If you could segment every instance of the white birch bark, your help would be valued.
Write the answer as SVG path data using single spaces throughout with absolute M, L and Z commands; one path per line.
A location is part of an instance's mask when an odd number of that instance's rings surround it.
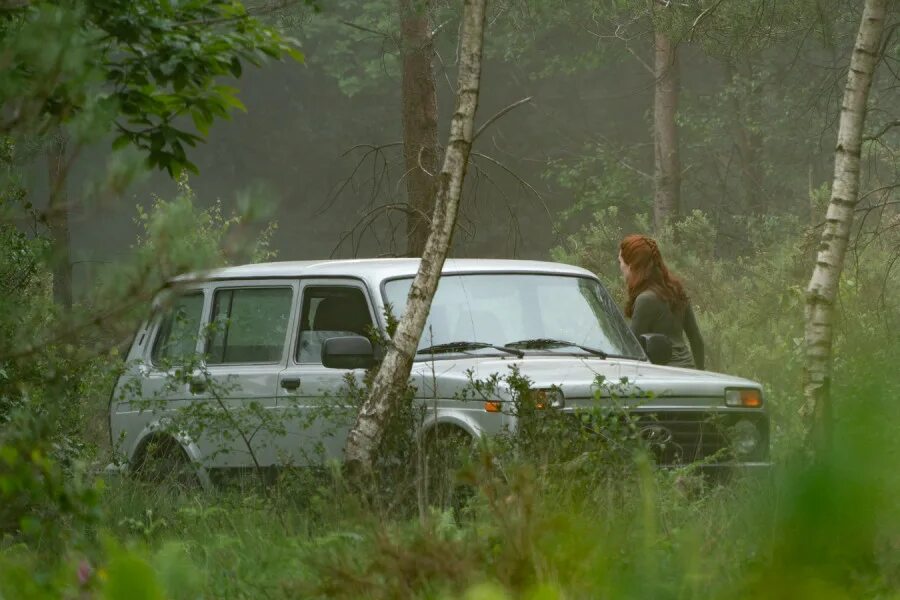
M 455 110 L 451 121 L 449 143 L 445 152 L 442 170 L 438 176 L 432 224 L 418 271 L 411 286 L 404 315 L 400 320 L 385 358 L 376 374 L 370 391 L 349 434 L 345 450 L 345 463 L 355 472 L 367 472 L 371 469 L 373 456 L 381 442 L 386 424 L 404 399 L 413 360 L 452 239 L 474 131 L 474 119 L 479 95 L 486 0 L 465 0 L 461 33 L 459 69 Z
M 886 0 L 866 0 L 858 34 L 852 56 L 841 109 L 837 145 L 835 151 L 834 176 L 830 200 L 813 271 L 806 293 L 805 316 L 804 414 L 813 420 L 810 424 L 815 443 L 820 447 L 828 442 L 830 423 L 830 406 L 829 391 L 831 378 L 834 308 L 856 206 L 859 198 L 861 146 L 869 93 L 877 60 L 884 27 Z

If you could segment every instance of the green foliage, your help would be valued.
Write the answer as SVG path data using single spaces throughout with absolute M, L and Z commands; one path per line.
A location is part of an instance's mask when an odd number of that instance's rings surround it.
M 489 26 L 485 41 L 488 55 L 499 59 L 520 70 L 533 80 L 557 78 L 561 76 L 574 76 L 581 77 L 622 60 L 626 54 L 626 45 L 598 44 L 597 40 L 607 36 L 613 39 L 618 16 L 627 19 L 627 14 L 617 2 L 568 2 L 561 0 L 542 0 L 535 2 L 519 2 L 506 0 L 488 5 L 492 13 L 488 18 Z
M 103 597 L 109 600 L 128 600 L 132 599 L 147 600 L 162 600 L 165 596 L 152 568 L 145 560 L 132 554 L 123 553 L 112 558 L 107 569 L 108 578 L 103 587 Z
M 562 456 L 547 452 L 547 431 L 519 441 L 517 456 L 495 441 L 481 445 L 459 476 L 476 492 L 458 519 L 445 511 L 430 512 L 424 521 L 402 512 L 387 513 L 359 499 L 359 489 L 345 486 L 338 471 L 303 480 L 290 473 L 276 484 L 268 501 L 233 491 L 187 496 L 124 481 L 112 483 L 103 500 L 105 535 L 124 540 L 86 558 L 77 549 L 41 582 L 31 579 L 28 549 L 0 551 L 0 588 L 60 597 L 87 589 L 106 595 L 139 584 L 166 597 L 327 597 L 331 598 L 458 597 L 618 597 L 711 598 L 829 595 L 836 597 L 890 597 L 900 583 L 896 544 L 900 521 L 895 499 L 900 481 L 890 465 L 900 448 L 892 430 L 900 413 L 891 400 L 900 389 L 900 378 L 879 359 L 860 365 L 835 392 L 845 399 L 836 424 L 834 451 L 814 464 L 782 459 L 771 477 L 706 481 L 682 470 L 654 472 L 635 445 L 617 472 L 603 460 L 588 459 L 573 471 Z M 85 584 L 76 574 L 87 560 Z
M 289 6 L 280 13 L 280 23 L 286 30 L 295 32 L 305 47 L 311 48 L 312 54 L 318 57 L 317 66 L 335 81 L 343 94 L 352 97 L 364 92 L 370 93 L 385 92 L 385 85 L 399 77 L 400 14 L 397 2 L 390 0 L 363 2 L 341 1 L 324 4 L 321 8 L 305 6 Z
M 235 212 L 226 217 L 222 211 L 221 202 L 217 200 L 207 208 L 200 208 L 196 195 L 185 177 L 178 180 L 178 193 L 171 201 L 155 196 L 149 212 L 137 204 L 135 222 L 140 228 L 134 248 L 140 258 L 137 262 L 155 261 L 161 278 L 169 278 L 177 274 L 233 264 L 237 260 L 264 262 L 273 258 L 274 254 L 269 247 L 271 238 L 278 225 L 272 220 L 260 231 L 256 224 L 270 216 L 273 207 L 257 194 L 240 195 Z
M 21 406 L 5 417 L 0 434 L 0 537 L 28 542 L 36 549 L 58 552 L 77 529 L 73 528 L 73 519 L 76 526 L 95 522 L 99 515 L 98 500 L 101 487 L 85 476 L 85 464 L 69 465 L 68 473 L 60 467 L 57 459 L 71 458 L 62 455 L 53 431 L 48 430 L 48 424 L 53 423 L 39 406 L 35 406 L 26 401 Z
M 802 359 L 802 317 L 813 247 L 810 236 L 794 217 L 734 217 L 722 232 L 708 215 L 697 210 L 659 234 L 663 256 L 673 272 L 683 279 L 693 303 L 707 348 L 707 369 L 740 375 L 763 383 L 773 417 L 773 442 L 779 455 L 793 446 L 801 432 L 799 417 Z M 883 350 L 872 342 L 883 337 L 885 323 L 892 322 L 890 307 L 900 302 L 898 273 L 887 268 L 895 254 L 896 232 L 884 232 L 866 245 L 857 245 L 849 260 L 849 271 L 844 274 L 835 344 L 835 379 L 854 376 L 861 365 L 856 357 L 877 355 L 887 365 Z M 557 260 L 583 265 L 599 275 L 620 301 L 624 303 L 624 288 L 617 261 L 618 243 L 627 233 L 649 231 L 647 215 L 628 213 L 614 206 L 594 212 L 592 220 L 553 252 Z
M 557 390 L 553 388 L 546 390 L 533 389 L 531 381 L 514 365 L 507 374 L 494 374 L 483 380 L 475 380 L 469 372 L 470 381 L 463 400 L 479 402 L 499 402 L 501 412 L 515 423 L 514 432 L 507 429 L 496 437 L 494 450 L 502 462 L 540 463 L 546 469 L 561 469 L 573 476 L 590 474 L 589 481 L 621 476 L 623 468 L 630 470 L 635 453 L 649 450 L 638 435 L 637 416 L 628 413 L 628 406 L 638 406 L 649 397 L 624 379 L 618 382 L 607 381 L 601 376 L 593 384 L 593 401 L 588 406 L 576 407 L 570 414 L 551 409 L 549 399 Z
M 246 7 L 236 0 L 195 0 L 180 2 L 98 0 L 79 3 L 25 2 L 3 11 L 0 34 L 10 68 L 0 78 L 0 102 L 5 116 L 0 125 L 0 134 L 43 134 L 64 126 L 79 143 L 94 141 L 114 128 L 118 133 L 113 148 L 130 145 L 142 151 L 149 165 L 176 175 L 186 168 L 196 172 L 184 149 L 201 141 L 215 119 L 228 118 L 232 109 L 243 109 L 235 88 L 222 84 L 223 77 L 241 77 L 244 64 L 260 65 L 265 59 L 289 55 L 298 61 L 303 58 L 292 42 L 248 14 Z M 182 118 L 191 117 L 196 134 Z
M 199 270 L 222 265 L 227 260 L 247 260 L 248 255 L 264 258 L 271 255 L 266 242 L 274 224 L 260 231 L 255 224 L 259 205 L 245 200 L 246 212 L 224 218 L 218 205 L 203 211 L 184 180 L 174 201 L 158 200 L 152 209 L 138 217 L 143 230 L 131 261 L 112 266 L 101 278 L 83 305 L 62 316 L 51 300 L 46 255 L 47 239 L 28 236 L 0 221 L 0 267 L 9 278 L 4 280 L 4 300 L 0 305 L 0 520 L 0 548 L 19 541 L 62 560 L 62 549 L 79 547 L 92 539 L 91 529 L 98 521 L 97 461 L 108 460 L 106 423 L 110 391 L 122 365 L 119 345 L 123 335 L 132 334 L 137 320 L 145 317 L 150 297 L 173 276 L 186 270 Z M 41 566 L 38 573 L 49 579 L 60 566 L 55 559 Z M 18 201 L 13 193 L 2 202 Z

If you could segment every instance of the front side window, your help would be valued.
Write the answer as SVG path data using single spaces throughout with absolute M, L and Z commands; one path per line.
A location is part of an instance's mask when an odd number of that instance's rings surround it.
M 551 341 L 568 342 L 614 355 L 643 358 L 643 353 L 611 298 L 597 281 L 589 278 L 557 275 L 493 273 L 489 274 L 449 275 L 441 277 L 419 345 L 423 349 L 465 342 L 501 346 L 519 343 L 519 347 L 530 347 L 526 342 Z M 413 278 L 390 280 L 384 286 L 385 302 L 390 303 L 400 318 Z M 547 343 L 546 349 L 563 352 L 581 352 L 572 346 Z
M 297 363 L 321 363 L 321 351 L 323 342 L 328 338 L 358 335 L 368 336 L 373 324 L 367 301 L 362 289 L 346 286 L 309 286 L 304 288 L 300 319 L 299 341 L 297 351 Z
M 249 288 L 221 289 L 216 291 L 213 303 L 212 319 L 207 346 L 207 364 L 264 363 L 277 363 L 282 359 L 293 293 L 290 287 Z
M 180 364 L 196 353 L 196 348 L 200 327 L 203 305 L 203 292 L 194 292 L 174 298 L 168 309 L 164 314 L 151 352 L 151 359 L 153 363 L 159 363 Z

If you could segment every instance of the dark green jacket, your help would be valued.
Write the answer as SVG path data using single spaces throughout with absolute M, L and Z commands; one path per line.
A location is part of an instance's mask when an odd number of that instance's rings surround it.
M 672 344 L 672 358 L 668 365 L 674 366 L 704 369 L 704 343 L 690 304 L 675 313 L 653 290 L 645 290 L 636 297 L 630 326 L 636 336 L 647 333 L 656 333 L 668 336 Z M 685 334 L 690 345 L 690 350 L 685 343 Z

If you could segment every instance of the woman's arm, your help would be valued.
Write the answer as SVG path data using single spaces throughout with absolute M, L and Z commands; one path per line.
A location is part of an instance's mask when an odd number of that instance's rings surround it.
M 684 326 L 684 330 L 689 342 L 695 364 L 698 369 L 703 370 L 705 363 L 705 353 L 704 342 L 697 323 L 694 313 L 690 304 L 688 304 L 685 315 Z

